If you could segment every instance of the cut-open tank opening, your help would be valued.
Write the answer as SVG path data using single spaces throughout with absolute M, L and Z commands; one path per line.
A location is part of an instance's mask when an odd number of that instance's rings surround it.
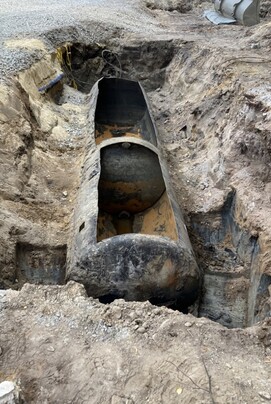
M 134 233 L 154 235 L 166 237 L 177 240 L 177 231 L 173 212 L 167 194 L 158 157 L 153 151 L 141 145 L 135 144 L 129 144 L 129 147 L 124 147 L 122 142 L 101 148 L 101 172 L 98 190 L 98 202 L 99 210 L 97 232 L 97 239 L 100 241 L 113 236 L 130 233 Z
M 95 121 L 95 135 L 96 143 L 99 144 L 105 140 L 118 137 L 133 137 L 146 140 L 155 145 L 157 144 L 155 131 L 142 90 L 138 82 L 115 79 L 105 80 L 99 81 L 99 96 L 96 108 Z
M 156 133 L 142 89 L 139 83 L 134 81 L 113 78 L 101 80 L 98 84 L 99 94 L 95 114 L 95 136 L 96 144 L 102 146 L 100 158 L 101 170 L 98 190 L 99 194 L 98 199 L 99 213 L 97 231 L 97 240 L 100 241 L 113 236 L 131 233 L 154 235 L 177 239 L 177 231 L 174 216 L 167 193 L 159 160 L 155 147 L 157 143 Z

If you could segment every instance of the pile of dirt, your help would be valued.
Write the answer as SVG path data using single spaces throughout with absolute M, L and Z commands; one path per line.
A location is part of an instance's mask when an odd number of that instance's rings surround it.
M 20 388 L 22 397 L 27 404 L 42 402 L 65 404 L 86 402 L 118 404 L 147 403 L 263 403 L 271 399 L 270 379 L 271 377 L 270 322 L 247 330 L 229 330 L 206 319 L 198 319 L 163 308 L 158 308 L 148 303 L 125 302 L 121 299 L 109 305 L 103 305 L 91 298 L 87 298 L 84 289 L 81 285 L 72 282 L 64 286 L 41 286 L 25 285 L 21 292 L 7 291 L 0 295 L 1 312 L 0 317 L 0 325 L 1 379 L 14 381 Z

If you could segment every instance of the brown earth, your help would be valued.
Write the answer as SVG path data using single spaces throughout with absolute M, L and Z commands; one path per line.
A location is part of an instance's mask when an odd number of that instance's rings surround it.
M 62 38 L 69 37 L 72 48 L 73 74 L 80 89 L 84 90 L 87 74 L 91 75 L 90 85 L 109 69 L 101 57 L 101 49 L 108 48 L 119 55 L 123 77 L 141 80 L 148 93 L 160 136 L 161 148 L 167 160 L 178 201 L 184 212 L 193 246 L 204 275 L 204 283 L 199 314 L 221 323 L 220 325 L 203 318 L 198 319 L 145 303 L 128 303 L 120 300 L 105 306 L 85 297 L 81 287 L 72 283 L 67 286 L 25 286 L 21 292 L 4 291 L 3 304 L 0 314 L 0 380 L 14 380 L 19 383 L 26 403 L 192 403 L 258 403 L 271 401 L 270 320 L 271 296 L 271 114 L 270 3 L 264 1 L 262 12 L 265 17 L 258 26 L 247 28 L 239 26 L 214 26 L 201 17 L 203 9 L 212 7 L 209 3 L 147 1 L 141 9 L 154 23 L 150 33 L 132 32 L 111 26 L 96 32 L 97 43 L 91 42 L 91 27 L 87 26 L 79 39 L 69 27 L 61 33 L 48 33 L 41 39 L 14 39 L 8 46 L 25 46 L 40 57 L 30 68 L 0 83 L 0 288 L 20 289 L 26 280 L 21 270 L 25 251 L 32 247 L 35 256 L 48 261 L 60 251 L 64 256 L 69 242 L 69 228 L 79 182 L 87 119 L 88 95 L 68 86 L 70 80 L 55 93 L 41 94 L 37 89 L 61 72 L 63 66 L 58 53 L 46 50 L 50 39 L 50 49 L 66 45 Z M 222 324 L 231 328 L 252 326 L 258 321 L 262 322 L 245 330 L 227 330 Z
M 66 287 L 25 285 L 21 292 L 8 291 L 1 297 L 0 304 L 2 304 L 0 345 L 1 349 L 1 378 L 16 380 L 25 403 L 108 403 L 113 404 L 154 403 L 264 403 L 271 399 L 270 383 L 271 373 L 271 347 L 264 349 L 264 343 L 270 344 L 270 326 L 267 322 L 260 326 L 245 330 L 229 330 L 220 325 L 203 318 L 199 319 L 164 308 L 155 307 L 148 303 L 136 303 L 117 300 L 110 305 L 103 305 L 91 298 L 87 298 L 83 286 L 71 282 Z

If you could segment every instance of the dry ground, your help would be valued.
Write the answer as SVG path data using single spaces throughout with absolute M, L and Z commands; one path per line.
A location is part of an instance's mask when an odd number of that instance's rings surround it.
M 148 303 L 127 303 L 120 299 L 109 305 L 103 305 L 96 301 L 86 297 L 83 287 L 73 282 L 64 287 L 33 286 L 27 285 L 19 293 L 10 291 L 1 296 L 1 328 L 0 345 L 2 349 L 0 378 L 15 379 L 20 386 L 25 403 L 108 403 L 112 404 L 153 403 L 261 403 L 270 401 L 271 349 L 265 350 L 264 343 L 268 341 L 267 326 L 244 330 L 229 330 L 204 318 L 199 319 L 163 308 L 156 308 Z
M 271 401 L 270 301 L 271 267 L 271 135 L 271 57 L 269 2 L 263 2 L 265 19 L 256 27 L 215 27 L 202 18 L 202 10 L 212 4 L 196 2 L 127 2 L 126 6 L 116 1 L 55 3 L 36 2 L 34 6 L 25 2 L 4 2 L 0 12 L 1 30 L 0 145 L 0 287 L 19 289 L 25 281 L 18 270 L 18 247 L 31 246 L 42 249 L 47 260 L 56 248 L 64 252 L 69 241 L 69 227 L 79 181 L 86 131 L 88 96 L 65 85 L 60 100 L 39 93 L 37 89 L 62 70 L 54 50 L 67 43 L 88 46 L 88 50 L 109 47 L 120 55 L 124 75 L 141 80 L 148 93 L 160 135 L 161 149 L 167 159 L 178 201 L 184 211 L 190 234 L 205 280 L 199 313 L 230 327 L 242 327 L 262 322 L 243 331 L 239 328 L 231 330 L 204 318 L 198 319 L 145 303 L 127 303 L 119 300 L 106 307 L 85 296 L 82 286 L 71 283 L 66 286 L 26 286 L 20 291 L 0 292 L 0 380 L 14 380 L 19 384 L 26 403 L 227 403 L 258 403 Z M 98 78 L 104 67 L 98 57 L 89 56 L 93 79 Z M 89 63 L 82 58 L 79 53 L 80 64 Z M 81 67 L 75 73 L 82 79 Z

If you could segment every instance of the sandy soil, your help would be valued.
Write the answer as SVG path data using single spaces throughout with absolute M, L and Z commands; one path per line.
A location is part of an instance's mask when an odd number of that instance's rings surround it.
M 56 49 L 67 44 L 79 43 L 96 50 L 108 46 L 121 57 L 124 76 L 141 80 L 148 93 L 160 136 L 161 149 L 167 160 L 178 201 L 183 211 L 199 264 L 204 274 L 204 285 L 199 313 L 224 325 L 217 324 L 203 317 L 198 319 L 145 303 L 127 303 L 119 300 L 107 306 L 86 297 L 82 287 L 72 283 L 66 286 L 24 286 L 22 291 L 0 292 L 0 380 L 13 380 L 19 385 L 26 403 L 195 403 L 260 403 L 271 401 L 270 321 L 271 293 L 271 165 L 271 104 L 270 19 L 267 2 L 263 2 L 265 18 L 257 27 L 215 27 L 202 18 L 202 10 L 211 3 L 162 1 L 142 2 L 84 2 L 68 3 L 52 2 L 50 9 L 47 2 L 17 3 L 4 2 L 0 11 L 1 27 L 0 150 L 0 287 L 18 289 L 25 283 L 18 270 L 18 251 L 28 245 L 43 250 L 43 258 L 49 260 L 55 249 L 64 253 L 69 242 L 70 223 L 79 183 L 86 131 L 88 96 L 65 84 L 60 98 L 39 93 L 38 89 L 62 70 Z M 104 69 L 100 56 L 90 57 L 90 63 L 77 55 L 81 64 L 89 66 L 95 80 Z M 82 81 L 82 70 L 73 73 Z M 258 323 L 245 331 L 239 328 Z M 240 327 L 230 330 L 222 326 Z
M 270 349 L 265 350 L 263 342 L 267 343 L 270 336 L 267 331 L 267 326 L 245 330 L 229 330 L 204 318 L 199 319 L 166 309 L 152 306 L 148 303 L 129 303 L 119 300 L 107 306 L 85 296 L 83 287 L 73 282 L 64 287 L 33 286 L 26 285 L 20 293 L 11 291 L 1 296 L 1 334 L 0 338 L 1 356 L 1 378 L 16 379 L 26 403 L 111 403 L 117 404 L 131 403 L 261 403 L 270 401 L 271 353 Z

